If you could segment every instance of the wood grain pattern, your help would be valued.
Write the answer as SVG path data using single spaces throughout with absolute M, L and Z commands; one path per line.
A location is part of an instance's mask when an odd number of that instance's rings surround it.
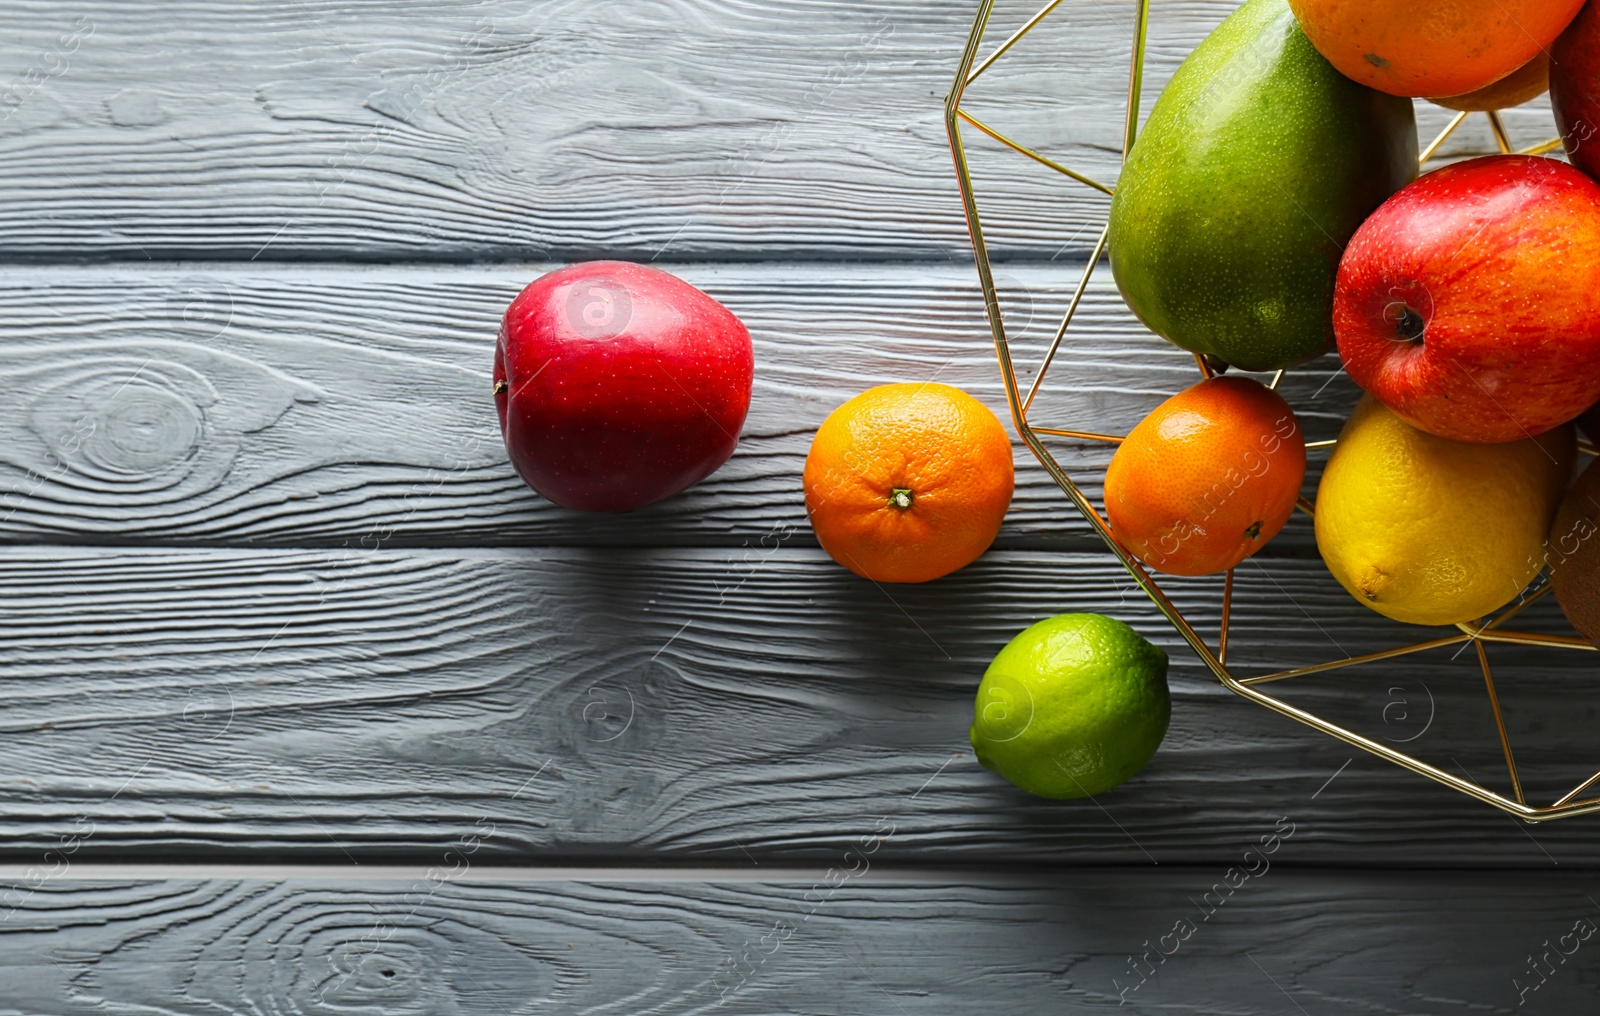
M 812 545 L 796 482 L 812 430 L 839 401 L 881 381 L 945 380 L 1003 408 L 943 134 L 940 105 L 974 6 L 967 0 L 870 5 L 791 0 L 575 0 L 381 3 L 178 0 L 164 5 L 6 0 L 0 14 L 0 430 L 0 859 L 0 1015 L 291 1013 L 1077 1012 L 1434 1014 L 1591 1011 L 1600 989 L 1592 954 L 1564 949 L 1579 922 L 1600 919 L 1597 846 L 1583 821 L 1532 830 L 1232 697 L 1210 680 L 1027 456 L 1000 548 L 960 574 L 925 587 L 884 589 L 853 578 Z M 758 391 L 740 453 L 708 483 L 621 519 L 577 516 L 539 501 L 508 469 L 488 396 L 490 348 L 503 305 L 550 262 L 598 256 L 655 260 L 725 300 L 755 332 Z M 1072 609 L 1116 614 L 1173 653 L 1174 722 L 1162 751 L 1139 778 L 1094 802 L 1031 800 L 976 764 L 965 740 L 976 682 L 994 651 L 1027 622 Z M 968 108 L 1020 139 L 1108 182 L 1115 179 L 1129 7 L 1075 0 L 973 90 Z M 1042 351 L 1104 212 L 1104 199 L 975 141 L 973 158 L 1015 341 L 1029 363 Z M 1479 779 L 1505 783 L 1476 664 L 1447 651 L 1279 687 L 1291 700 Z M 1392 646 L 1417 634 L 1379 621 L 1327 579 L 1301 524 L 1241 572 L 1230 656 L 1243 669 L 1297 665 Z M 1193 376 L 1188 356 L 1144 334 L 1101 275 L 1034 418 L 1119 432 Z M 1509 727 L 1530 792 L 1547 799 L 1596 769 L 1593 656 L 1493 648 Z M 1233 0 L 1177 0 L 1153 23 L 1146 102 Z M 1331 436 L 1356 393 L 1328 358 L 1285 382 L 1312 438 Z M 1207 633 L 1219 624 L 1216 583 L 1186 580 L 1168 588 Z M 1550 136 L 1543 102 L 1507 115 L 1519 144 Z M 1107 449 L 1061 445 L 1093 495 Z M 1453 157 L 1493 147 L 1476 123 L 1447 148 Z M 1152 950 L 1184 920 L 1196 928 L 1165 961 Z M 1003 4 L 992 41 L 1032 10 Z M 1548 601 L 1528 612 L 1530 627 L 1562 625 Z M 214 868 L 152 874 L 134 861 Z M 1403 875 L 1309 867 L 1405 867 Z M 1421 106 L 1425 134 L 1449 114 Z
M 633 258 L 965 258 L 968 252 L 941 109 L 974 9 L 964 0 L 862 6 L 789 0 L 567 0 L 392 4 L 187 0 L 159 7 L 93 0 L 66 9 L 38 0 L 13 0 L 0 9 L 0 35 L 11 41 L 0 61 L 0 184 L 11 197 L 0 210 L 0 256 L 9 259 L 157 258 L 326 259 Z M 1074 0 L 971 90 L 970 108 L 1020 140 L 1107 182 L 1115 180 L 1132 9 Z M 977 137 L 969 141 L 993 244 L 1010 255 L 1045 257 L 1089 250 L 1105 199 Z M 1227 0 L 1186 0 L 1162 6 L 1152 21 L 1147 98 L 1233 5 Z M 1554 134 L 1547 107 L 1537 103 L 1508 115 L 1517 143 L 1539 142 Z M 990 35 L 992 47 L 1038 5 L 1003 3 Z M 1455 154 L 1494 150 L 1480 117 L 1449 150 Z M 1429 137 L 1449 115 L 1425 105 L 1422 128 Z
M 183 542 L 371 546 L 547 544 L 754 545 L 776 538 L 811 543 L 798 480 L 813 431 L 836 405 L 875 383 L 936 380 L 973 392 L 1010 421 L 972 268 L 956 266 L 671 266 L 724 301 L 749 324 L 757 349 L 756 391 L 740 450 L 715 476 L 680 497 L 627 516 L 593 516 L 557 509 L 525 488 L 507 463 L 488 388 L 493 342 L 505 305 L 542 267 L 345 269 L 206 265 L 127 269 L 20 268 L 0 282 L 0 540 L 118 543 Z M 1123 433 L 1163 397 L 1197 379 L 1190 356 L 1146 332 L 1123 306 L 1102 267 L 1032 415 L 1033 421 Z M 1082 269 L 1059 266 L 1004 266 L 999 275 L 1017 355 L 1030 379 Z M 999 545 L 1013 547 L 1092 547 L 1100 544 L 1026 449 L 1017 447 L 1018 491 Z M 1357 393 L 1331 355 L 1291 374 L 1283 387 L 1312 437 L 1332 437 Z M 1110 449 L 1062 440 L 1058 452 L 1094 495 Z M 1308 526 L 1280 536 L 1278 553 L 1310 553 Z
M 815 549 L 573 549 L 462 551 L 12 548 L 0 553 L 0 806 L 7 818 L 6 857 L 34 856 L 84 817 L 95 825 L 86 858 L 372 860 L 440 849 L 485 817 L 499 830 L 486 855 L 503 860 L 640 858 L 748 862 L 823 856 L 868 815 L 890 814 L 900 829 L 886 862 L 1198 863 L 1232 856 L 1240 836 L 1286 812 L 1303 825 L 1290 856 L 1298 863 L 1567 867 L 1600 863 L 1591 829 L 1580 820 L 1530 831 L 1474 802 L 1387 765 L 1357 754 L 1220 689 L 1103 554 L 997 551 L 954 577 L 922 587 L 880 588 L 851 576 Z M 966 738 L 977 680 L 994 652 L 1028 622 L 1068 610 L 1102 611 L 1131 621 L 1173 654 L 1174 722 L 1162 751 L 1140 777 L 1097 803 L 1030 800 L 974 763 Z M 1442 653 L 1281 687 L 1289 698 L 1498 786 L 1505 778 L 1473 654 Z M 1286 559 L 1242 572 L 1231 653 L 1241 666 L 1308 664 L 1404 643 L 1409 630 L 1379 623 L 1310 561 Z M 1551 798 L 1594 770 L 1594 656 L 1494 650 L 1511 731 L 1531 793 Z M 1216 630 L 1216 583 L 1196 580 L 1169 586 L 1197 624 Z M 1558 624 L 1544 604 L 1529 623 Z
M 1238 1014 L 1566 1014 L 1591 1011 L 1600 1000 L 1592 931 L 1600 915 L 1593 878 L 1309 872 L 1278 867 L 1253 853 L 1247 864 L 1260 872 L 1227 896 L 1219 885 L 1231 869 L 1113 870 L 1060 876 L 954 872 L 884 879 L 869 869 L 850 843 L 835 846 L 834 866 L 741 879 L 597 875 L 577 880 L 481 871 L 460 855 L 402 872 L 277 876 L 57 879 L 26 895 L 0 930 L 0 988 L 9 1012 L 60 1015 L 113 1011 L 193 1016 L 218 1012 L 523 1014 L 544 1011 L 666 1013 L 998 1012 Z M 1297 830 L 1276 852 L 1286 855 L 1300 834 Z M 1530 954 L 1549 966 L 1529 974 Z

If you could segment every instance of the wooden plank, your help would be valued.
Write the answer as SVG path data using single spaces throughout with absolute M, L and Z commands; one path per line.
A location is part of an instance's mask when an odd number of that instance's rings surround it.
M 504 306 L 545 267 L 341 269 L 210 265 L 115 269 L 17 268 L 0 285 L 0 540 L 251 543 L 300 545 L 695 544 L 750 546 L 777 538 L 810 543 L 798 479 L 814 429 L 836 405 L 876 383 L 933 380 L 964 387 L 1010 421 L 973 271 L 959 266 L 672 266 L 726 302 L 751 326 L 757 348 L 756 392 L 740 450 L 720 472 L 686 494 L 628 516 L 591 516 L 555 508 L 526 489 L 507 463 L 489 391 L 493 342 Z M 1197 379 L 1191 357 L 1148 333 L 1126 310 L 1102 269 L 1031 416 L 1035 422 L 1123 433 L 1163 397 Z M 1026 380 L 1031 378 L 1082 269 L 1060 266 L 1003 266 L 1000 277 L 1009 325 Z M 999 545 L 1017 547 L 1100 545 L 1026 449 L 1017 447 L 1018 491 Z M 1291 374 L 1284 387 L 1313 437 L 1331 437 L 1358 393 L 1330 356 Z M 1095 497 L 1110 448 L 1062 440 L 1058 452 Z M 1280 551 L 1309 553 L 1309 527 L 1297 526 L 1280 539 Z
M 1257 846 L 1233 867 L 1006 876 L 967 872 L 883 877 L 850 837 L 839 837 L 815 870 L 746 877 L 704 873 L 683 878 L 631 873 L 565 878 L 474 869 L 468 856 L 373 874 L 258 872 L 210 877 L 61 877 L 23 895 L 0 930 L 0 988 L 10 1012 L 60 1014 L 133 1011 L 175 1016 L 218 1012 L 526 1013 L 551 1009 L 640 1013 L 1083 1012 L 1126 1006 L 1127 1012 L 1179 1014 L 1589 1012 L 1599 1003 L 1593 935 L 1600 913 L 1592 876 L 1303 871 L 1271 864 L 1294 848 L 1297 832 L 1268 856 Z
M 598 548 L 468 551 L 7 548 L 0 559 L 0 796 L 8 858 L 31 857 L 88 821 L 87 858 L 379 859 L 435 851 L 483 817 L 498 831 L 485 856 L 500 859 L 809 859 L 828 854 L 839 836 L 871 831 L 861 817 L 892 813 L 899 831 L 886 859 L 980 863 L 1193 863 L 1233 857 L 1241 836 L 1287 812 L 1303 825 L 1292 851 L 1297 863 L 1567 867 L 1600 862 L 1591 819 L 1534 829 L 1231 696 L 1213 681 L 1105 555 L 1005 550 L 940 583 L 887 589 L 857 579 L 814 550 L 776 546 L 754 550 Z M 1124 617 L 1171 652 L 1174 723 L 1162 750 L 1141 776 L 1095 803 L 1031 800 L 976 764 L 966 741 L 976 683 L 992 654 L 1028 622 L 1073 609 Z M 1499 787 L 1505 772 L 1473 654 L 1447 651 L 1280 686 L 1293 701 Z M 1332 583 L 1318 562 L 1285 559 L 1242 571 L 1230 653 L 1242 666 L 1295 666 L 1401 645 L 1419 633 L 1376 618 Z M 1594 771 L 1593 654 L 1507 650 L 1492 646 L 1511 734 L 1530 793 L 1550 799 Z M 1214 581 L 1169 582 L 1169 589 L 1203 632 L 1218 624 Z M 1554 625 L 1554 608 L 1542 601 L 1528 624 Z
M 392 259 L 569 258 L 604 252 L 638 258 L 964 258 L 968 253 L 941 109 L 975 8 L 966 0 L 890 5 L 815 4 L 799 0 L 684 0 L 668 4 L 581 1 L 377 4 L 188 1 L 137 10 L 111 0 L 89 0 L 70 9 L 19 0 L 0 9 L 0 117 L 1 257 L 11 260 L 105 258 Z M 971 110 L 1016 138 L 1108 183 L 1115 180 L 1132 9 L 1072 0 L 970 90 Z M 1013 255 L 1049 257 L 1090 248 L 1105 198 L 975 136 L 969 143 L 994 244 Z M 1147 95 L 1150 99 L 1191 47 L 1235 5 L 1229 0 L 1185 0 L 1162 6 L 1153 17 Z M 1542 141 L 1554 133 L 1546 105 L 1536 104 L 1507 115 L 1517 143 Z M 991 48 L 1039 5 L 1004 3 L 989 35 Z M 1449 152 L 1494 150 L 1480 116 Z M 1431 137 L 1449 114 L 1425 106 L 1422 130 Z

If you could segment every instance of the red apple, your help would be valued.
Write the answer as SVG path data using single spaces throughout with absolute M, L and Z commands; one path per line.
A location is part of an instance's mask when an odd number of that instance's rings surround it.
M 1565 163 L 1543 158 L 1507 155 L 1479 158 L 1430 172 L 1393 195 L 1361 225 L 1347 246 L 1338 267 L 1333 314 L 1337 344 L 1349 375 L 1397 414 L 1421 430 L 1459 441 L 1497 444 L 1536 435 L 1571 419 L 1600 398 L 1600 185 Z
M 1591 176 L 1600 176 L 1600 8 L 1593 2 L 1587 4 L 1551 46 L 1550 99 L 1557 126 L 1571 162 Z
M 748 330 L 728 309 L 698 289 L 658 269 L 622 262 L 591 262 L 569 266 L 538 278 L 515 298 L 505 313 L 494 360 L 494 391 L 507 450 L 518 473 L 536 491 L 561 506 L 590 511 L 625 511 L 647 505 L 682 491 L 717 470 L 732 454 L 750 403 L 754 356 Z

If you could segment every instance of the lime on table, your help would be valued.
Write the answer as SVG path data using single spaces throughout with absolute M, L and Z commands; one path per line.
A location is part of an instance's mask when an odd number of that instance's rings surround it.
M 993 659 L 979 687 L 970 737 L 980 763 L 1024 790 L 1047 798 L 1074 798 L 1094 795 L 1115 787 L 1137 773 L 1155 753 L 1167 729 L 1170 713 L 1166 653 L 1122 622 L 1097 614 L 1073 613 L 1045 619 L 1020 632 Z

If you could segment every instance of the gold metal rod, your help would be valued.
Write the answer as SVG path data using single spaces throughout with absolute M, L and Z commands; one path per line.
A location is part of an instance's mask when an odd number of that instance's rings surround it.
M 1072 179 L 1096 189 L 1108 195 L 1114 193 L 1111 188 L 1029 149 L 982 122 L 964 110 L 958 108 L 956 112 L 962 119 L 1000 143 Z
M 1251 702 L 1530 823 L 1600 813 L 1600 796 L 1579 800 L 1565 799 L 1557 805 L 1536 807 L 1508 797 L 1307 712 L 1236 679 L 1140 563 L 1118 544 L 1102 514 L 1066 473 L 1021 414 L 1022 396 L 998 306 L 992 271 L 961 132 L 958 111 L 962 90 L 973 66 L 995 0 L 981 0 L 945 109 L 945 121 L 997 357 L 1014 426 L 1037 460 L 1093 527 L 1108 549 L 1223 686 Z M 1519 642 L 1562 647 L 1594 648 L 1577 639 L 1496 631 L 1468 631 L 1450 638 L 1390 652 L 1385 655 L 1462 642 L 1475 636 L 1481 641 Z M 1148 0 L 1140 0 L 1140 22 L 1134 54 L 1137 72 L 1130 81 L 1130 99 L 1141 79 Z M 1125 135 L 1125 145 L 1132 145 L 1131 129 Z M 1302 498 L 1299 507 L 1310 511 L 1311 505 Z M 1130 126 L 1137 120 L 1136 107 L 1129 120 Z
M 1180 635 L 1224 686 L 1245 698 L 1310 727 L 1529 822 L 1536 822 L 1600 812 L 1600 798 L 1555 808 L 1530 807 L 1359 734 L 1336 725 L 1240 682 L 1227 671 L 1203 640 L 1140 565 L 1116 541 L 1103 518 L 1044 447 L 1025 432 L 1023 436 L 1043 466 L 1101 536 L 1103 541 Z M 1018 407 L 1014 375 L 1005 378 L 1013 413 Z M 1441 644 L 1466 641 L 1462 635 Z
M 1597 650 L 1595 645 L 1580 637 L 1518 632 L 1499 631 L 1486 628 L 1475 632 L 1468 632 L 1484 642 L 1539 646 L 1547 648 L 1571 648 L 1592 651 Z
M 986 252 L 986 244 L 960 130 L 959 106 L 966 82 L 993 8 L 994 0 L 982 0 L 963 51 L 952 88 L 945 101 L 945 122 L 954 165 L 961 191 L 964 215 L 973 246 L 991 332 L 997 349 L 1005 350 L 1005 335 L 992 275 Z M 1012 368 L 1008 353 L 1002 356 L 1001 370 L 1009 375 Z
M 1530 808 L 1527 815 L 1518 815 L 1525 821 L 1533 824 L 1563 818 L 1592 814 L 1600 811 L 1600 797 L 1567 803 L 1559 807 Z
M 1123 146 L 1122 153 L 1124 163 L 1136 140 L 1142 93 L 1142 84 L 1149 13 L 1149 0 L 1138 0 L 1130 70 Z
M 966 80 L 994 0 L 982 0 L 956 76 L 957 86 L 946 100 L 945 116 L 946 128 L 962 198 L 963 208 L 988 313 L 991 334 L 1014 427 L 1045 470 L 1097 531 L 1108 548 L 1190 645 L 1209 663 L 1211 655 L 1199 637 L 1134 558 L 1119 545 L 1098 510 L 1074 484 L 1025 420 L 1019 383 L 997 301 L 992 270 L 961 133 L 960 89 Z M 1136 45 L 1136 64 L 1142 59 L 1142 41 Z M 1140 0 L 1142 10 L 1149 0 Z
M 1519 154 L 1530 155 L 1543 155 L 1563 147 L 1563 138 L 1558 137 L 1519 150 Z
M 1457 113 L 1441 132 L 1422 152 L 1419 157 L 1419 166 L 1428 162 L 1442 145 L 1469 115 L 1465 110 Z
M 997 60 L 1059 5 L 1064 0 L 1053 0 L 1031 18 L 965 78 L 964 85 L 970 85 Z
M 1213 371 L 1206 363 L 1203 357 L 1200 353 L 1191 353 L 1198 368 L 1205 379 L 1211 379 L 1214 375 Z
M 1110 228 L 1108 223 L 1093 249 L 1064 315 L 1024 401 L 1022 411 L 1025 418 L 1038 392 L 1046 373 L 1050 367 L 1076 310 L 1080 304 L 1093 272 L 1105 248 Z
M 1126 551 L 1111 532 L 1109 525 L 1097 509 L 1067 475 L 1048 450 L 1025 429 L 1023 435 L 1025 441 L 1055 482 L 1069 497 L 1100 536 L 1102 541 L 1161 612 L 1213 673 L 1226 673 L 1201 636 L 1180 613 L 1138 560 Z M 1012 399 L 1016 390 L 1014 377 L 1007 374 L 1005 378 L 1008 400 L 1013 402 L 1013 415 L 1020 404 Z
M 1498 733 L 1502 745 L 1515 798 L 1519 804 L 1525 804 L 1525 800 L 1495 687 L 1483 641 L 1475 640 L 1474 645 L 1479 659 Z
M 1600 782 L 1600 772 L 1597 772 L 1564 796 L 1556 801 L 1552 807 L 1560 807 L 1566 804 L 1584 791 L 1593 786 L 1596 782 Z
M 1497 111 L 1489 110 L 1487 116 L 1498 147 L 1501 153 L 1510 155 L 1514 150 L 1512 144 Z
M 1263 684 L 1311 674 L 1326 672 L 1355 665 L 1397 657 L 1431 649 L 1462 643 L 1471 640 L 1469 635 L 1456 635 L 1421 643 L 1380 651 L 1321 664 L 1312 665 L 1263 675 L 1239 679 L 1239 683 L 1246 685 Z
M 1276 390 L 1284 377 L 1287 369 L 1278 369 L 1275 373 L 1271 381 L 1267 387 L 1272 390 Z
M 1495 629 L 1552 591 L 1553 587 L 1547 582 L 1535 592 L 1525 598 L 1519 603 L 1496 617 L 1484 627 L 1484 631 Z
M 1232 597 L 1234 585 L 1234 569 L 1230 568 L 1225 575 L 1222 606 L 1219 630 L 1219 638 L 1218 661 L 1225 665 L 1226 660 Z
M 1304 497 L 1302 496 L 1297 498 L 1296 502 L 1296 506 L 1307 515 L 1314 518 L 1314 505 Z
M 1191 647 L 1212 670 L 1224 672 L 1200 635 L 1192 628 L 1141 565 L 1117 542 L 1099 511 L 1068 476 L 1023 417 L 1020 387 L 1001 318 L 995 305 L 993 277 L 959 127 L 958 96 L 954 92 L 946 103 L 946 125 L 976 264 L 990 314 L 990 329 L 1015 430 L 1049 475 L 1101 537 L 1103 543 Z M 995 0 L 983 0 L 969 44 L 957 73 L 957 82 L 965 81 L 973 58 L 974 43 Z M 1136 63 L 1142 62 L 1142 38 L 1136 46 Z M 1149 0 L 1140 0 L 1142 10 Z
M 981 0 L 980 7 L 966 42 L 952 89 L 946 98 L 946 114 L 947 128 L 953 130 L 952 115 L 959 106 L 966 84 L 966 79 L 984 35 L 993 6 L 994 0 Z M 964 191 L 970 188 L 970 180 L 963 151 L 957 159 L 958 178 L 962 180 Z M 959 148 L 959 139 L 954 144 Z
M 1597 447 L 1595 443 L 1584 437 L 1580 436 L 1577 441 L 1578 450 L 1582 453 L 1592 456 L 1600 456 L 1600 447 Z
M 1306 443 L 1305 447 L 1308 451 L 1326 448 L 1331 448 L 1336 446 L 1338 438 L 1315 441 Z
M 1600 811 L 1600 798 L 1559 808 L 1531 807 L 1522 802 L 1516 801 L 1366 737 L 1329 722 L 1255 689 L 1241 684 L 1222 668 L 1213 667 L 1213 672 L 1225 686 L 1246 698 L 1347 743 L 1529 822 L 1537 822 Z
M 1034 432 L 1047 435 L 1068 437 L 1119 444 L 1125 439 L 1119 436 L 1083 431 L 1062 429 L 1029 425 L 1029 429 Z

